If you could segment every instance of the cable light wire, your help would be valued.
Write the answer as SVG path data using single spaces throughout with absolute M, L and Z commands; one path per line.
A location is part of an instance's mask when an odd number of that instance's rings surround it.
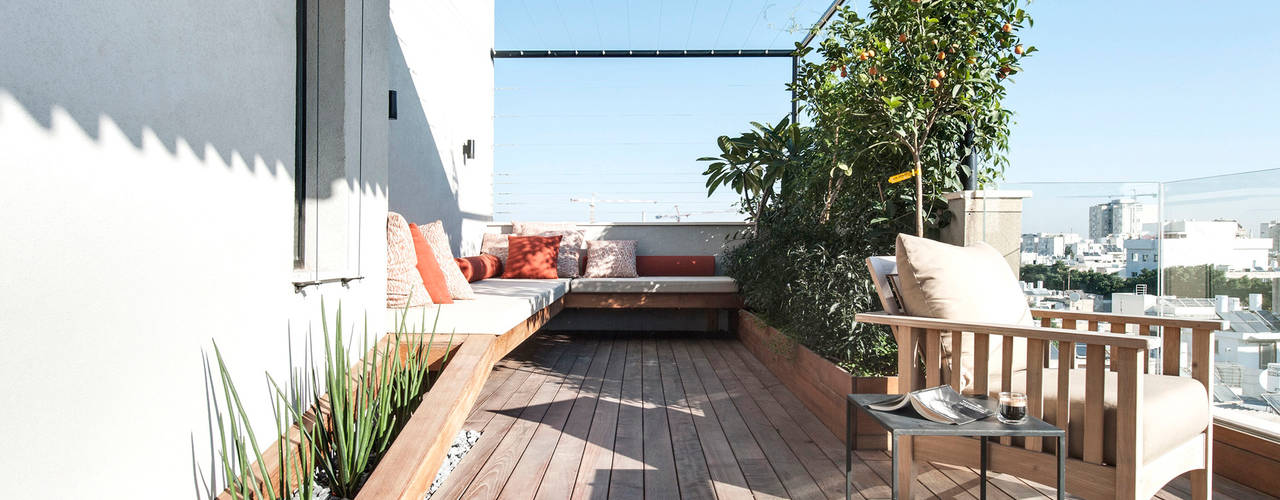
M 569 41 L 571 47 L 578 47 L 565 21 L 563 13 L 560 6 L 559 0 L 555 0 L 554 4 L 555 6 L 560 23 L 565 32 L 565 34 Z
M 529 9 L 525 0 L 520 0 L 530 25 L 533 29 L 535 36 L 539 41 L 542 46 L 548 46 L 545 39 L 542 36 L 541 30 L 535 21 Z
M 766 9 L 772 4 L 765 2 L 755 18 L 742 43 L 741 46 L 745 47 L 747 46 L 754 31 L 760 20 L 764 16 Z
M 699 1 L 695 0 L 692 7 L 688 31 L 686 37 L 684 48 L 686 50 L 688 49 L 689 43 L 693 29 L 696 16 L 696 10 Z
M 734 1 L 730 0 L 729 4 L 727 8 L 721 24 L 717 33 L 715 40 L 712 45 L 713 48 L 718 48 L 720 39 L 724 28 L 727 23 L 727 19 L 732 11 Z

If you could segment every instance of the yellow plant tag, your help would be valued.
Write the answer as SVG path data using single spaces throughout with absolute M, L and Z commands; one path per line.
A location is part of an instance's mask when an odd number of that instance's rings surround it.
M 889 183 L 897 183 L 911 178 L 916 175 L 916 171 L 914 169 L 909 171 L 904 172 L 891 176 L 888 180 Z

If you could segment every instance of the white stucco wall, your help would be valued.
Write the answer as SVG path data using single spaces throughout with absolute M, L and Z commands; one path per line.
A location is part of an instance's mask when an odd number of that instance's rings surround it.
M 320 298 L 333 310 L 340 302 L 351 319 L 366 308 L 381 313 L 385 298 L 386 124 L 386 1 L 348 0 L 347 8 L 364 27 L 362 77 L 353 103 L 373 112 L 357 113 L 356 148 L 344 153 L 359 175 L 328 184 L 323 191 L 351 199 L 342 222 L 349 232 L 347 264 L 326 271 L 365 278 L 349 285 L 327 284 L 296 293 L 291 281 L 317 275 L 293 271 L 293 216 L 295 3 L 291 0 L 52 2 L 45 0 L 5 0 L 0 7 L 0 123 L 0 337 L 0 444 L 5 498 L 192 498 L 192 455 L 208 460 L 201 357 L 215 339 L 232 367 L 261 438 L 272 428 L 262 372 L 285 373 L 286 338 L 292 328 L 295 341 L 318 316 Z
M 493 65 L 490 55 L 494 41 L 493 0 L 444 0 L 438 1 L 390 0 L 393 41 L 390 48 L 390 86 L 399 92 L 399 118 L 390 124 L 389 197 L 390 209 L 401 213 L 411 222 L 442 220 L 456 252 L 470 256 L 479 251 L 480 235 L 493 213 L 493 120 L 494 110 Z M 463 159 L 463 142 L 474 139 L 477 151 L 474 159 Z

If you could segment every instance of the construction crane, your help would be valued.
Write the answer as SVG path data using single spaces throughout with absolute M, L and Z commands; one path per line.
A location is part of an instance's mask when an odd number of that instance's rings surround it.
M 588 223 L 596 223 L 595 211 L 597 203 L 618 203 L 641 204 L 656 204 L 660 202 L 656 200 L 639 200 L 617 199 L 599 199 L 596 193 L 592 193 L 591 198 L 582 198 L 572 197 L 568 200 L 572 203 L 587 203 L 589 211 Z
M 681 222 L 683 218 L 695 215 L 706 215 L 717 214 L 738 213 L 733 210 L 717 210 L 707 211 L 685 212 L 681 212 L 678 205 L 674 205 L 675 213 L 671 214 L 659 214 L 654 216 L 654 220 L 671 219 L 675 219 L 676 222 Z

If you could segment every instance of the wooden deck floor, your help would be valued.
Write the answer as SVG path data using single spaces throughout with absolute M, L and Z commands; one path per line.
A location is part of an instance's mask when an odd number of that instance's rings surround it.
M 844 445 L 736 340 L 685 335 L 582 334 L 564 335 L 544 333 L 532 338 L 497 365 L 463 428 L 482 431 L 482 435 L 432 499 L 693 498 L 843 498 Z M 978 475 L 969 468 L 927 463 L 919 468 L 914 491 L 919 498 L 978 498 Z M 856 498 L 888 498 L 890 462 L 885 452 L 860 451 L 854 464 Z M 1052 489 L 995 473 L 987 492 L 994 498 L 1046 498 Z M 1223 498 L 1266 498 L 1256 492 L 1217 477 L 1215 485 Z M 1173 482 L 1158 498 L 1190 498 L 1187 480 Z

